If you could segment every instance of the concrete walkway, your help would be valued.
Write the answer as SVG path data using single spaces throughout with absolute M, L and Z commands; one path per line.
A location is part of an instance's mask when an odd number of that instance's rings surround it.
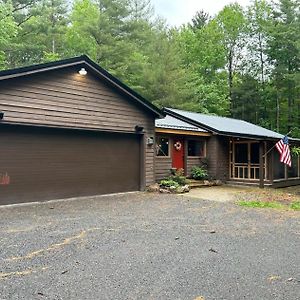
M 217 186 L 198 188 L 193 189 L 188 193 L 184 195 L 186 196 L 194 198 L 195 198 L 208 200 L 220 202 L 228 202 L 237 200 L 237 195 L 248 191 L 253 190 L 253 187 L 249 188 L 250 187 L 237 187 L 229 186 L 223 185 L 225 186 Z

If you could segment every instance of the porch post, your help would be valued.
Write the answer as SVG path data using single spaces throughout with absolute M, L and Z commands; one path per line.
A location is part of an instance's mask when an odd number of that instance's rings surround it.
M 274 150 L 273 152 L 274 148 L 271 152 L 270 150 L 269 168 L 269 176 L 270 182 L 273 186 L 274 176 Z M 271 144 L 270 147 L 272 146 Z
M 264 145 L 263 141 L 260 141 L 259 144 L 259 179 L 260 177 L 259 186 L 260 188 L 264 188 L 264 156 L 263 158 L 264 152 Z
M 184 164 L 184 175 L 186 176 L 190 175 L 188 173 L 187 167 L 187 163 L 188 149 L 188 141 L 186 137 L 183 137 L 184 147 L 184 158 L 183 156 Z

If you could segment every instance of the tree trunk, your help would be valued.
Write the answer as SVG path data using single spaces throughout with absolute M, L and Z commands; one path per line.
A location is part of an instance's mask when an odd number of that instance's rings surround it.
M 234 110 L 235 106 L 233 102 L 232 96 L 233 78 L 233 55 L 232 50 L 230 50 L 228 56 L 228 81 L 229 95 L 230 107 L 231 115 L 233 118 L 234 114 Z

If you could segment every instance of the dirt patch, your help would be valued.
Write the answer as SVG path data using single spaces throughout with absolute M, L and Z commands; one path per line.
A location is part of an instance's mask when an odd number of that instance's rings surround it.
M 237 200 L 239 196 L 240 195 L 244 193 L 246 194 L 254 188 L 244 187 L 220 186 L 212 186 L 214 187 L 200 188 L 192 189 L 186 196 L 194 198 L 201 199 L 210 200 L 220 202 L 228 202 Z

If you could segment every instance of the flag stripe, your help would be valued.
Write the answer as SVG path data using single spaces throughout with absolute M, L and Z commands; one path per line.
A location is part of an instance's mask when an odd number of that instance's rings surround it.
M 291 157 L 289 145 L 288 141 L 288 137 L 286 136 L 283 138 L 275 144 L 276 147 L 280 154 L 280 162 L 282 162 L 290 167 L 291 167 Z

